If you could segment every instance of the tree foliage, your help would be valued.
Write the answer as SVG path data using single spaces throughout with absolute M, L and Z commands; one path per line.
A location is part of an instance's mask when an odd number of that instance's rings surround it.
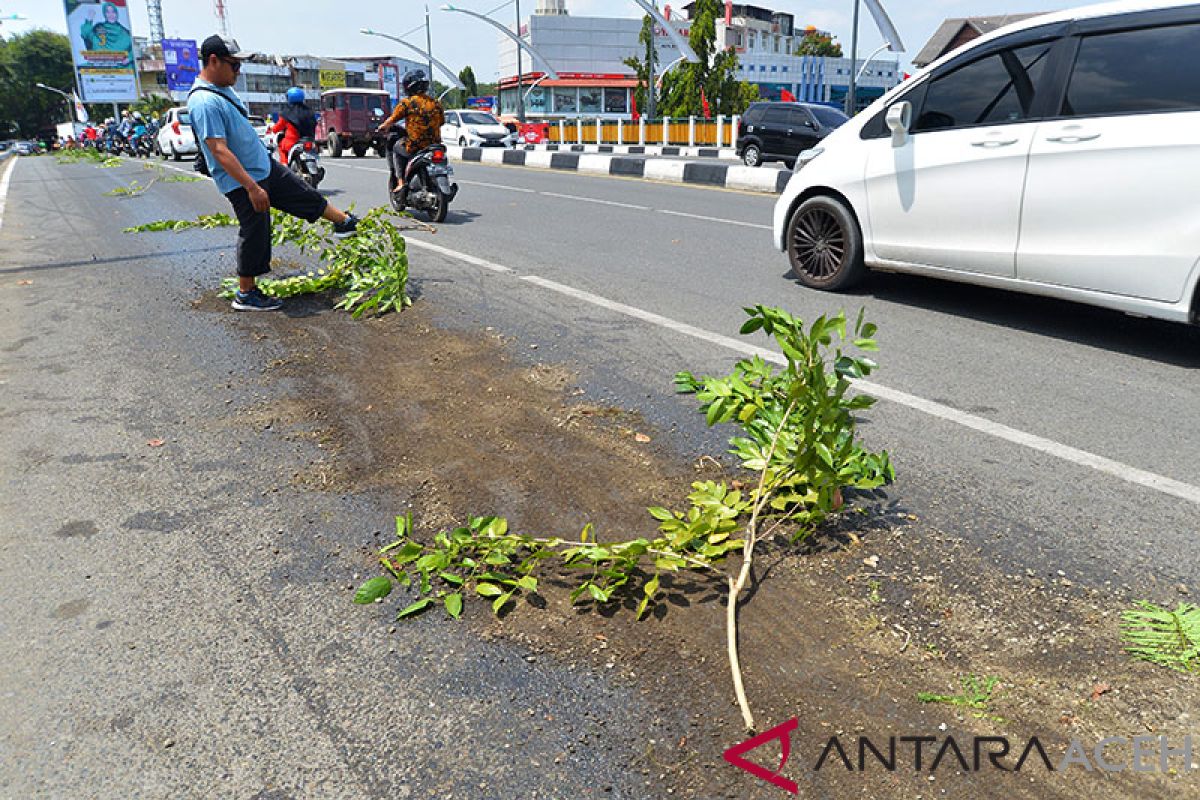
M 672 117 L 702 116 L 703 112 L 703 99 L 707 98 L 712 115 L 742 113 L 748 104 L 748 97 L 757 95 L 757 89 L 750 90 L 737 77 L 739 61 L 736 52 L 731 49 L 718 49 L 716 41 L 716 20 L 720 11 L 717 0 L 697 0 L 688 42 L 700 60 L 696 63 L 683 63 L 664 76 L 661 94 L 661 114 Z
M 74 82 L 74 76 L 69 41 L 65 35 L 45 30 L 35 30 L 0 41 L 0 136 L 18 135 L 31 138 L 44 129 L 53 129 L 57 123 L 69 119 L 66 101 L 62 96 L 35 87 L 39 83 L 69 92 Z
M 843 51 L 841 45 L 833 40 L 832 35 L 819 31 L 814 28 L 807 29 L 796 50 L 796 55 L 805 56 L 832 57 L 838 58 L 843 57 Z
M 468 98 L 479 96 L 479 89 L 476 77 L 471 66 L 468 65 L 463 68 L 458 75 L 459 81 L 463 84 L 465 88 L 459 91 L 459 102 L 458 104 L 461 108 L 466 106 Z
M 142 98 L 132 105 L 132 110 L 142 113 L 148 120 L 154 115 L 165 115 L 166 112 L 177 105 L 176 102 L 169 97 L 157 94 L 151 94 Z

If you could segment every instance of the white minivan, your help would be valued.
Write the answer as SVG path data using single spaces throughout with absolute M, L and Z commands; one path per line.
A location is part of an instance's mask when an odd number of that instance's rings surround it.
M 931 64 L 801 156 L 774 213 L 774 244 L 788 255 L 794 276 L 807 287 L 834 290 L 850 286 L 871 269 L 914 273 L 1063 298 L 1169 320 L 1200 323 L 1200 4 L 1146 0 L 1108 3 L 1034 17 L 993 32 Z
M 465 147 L 512 147 L 516 141 L 516 136 L 490 113 L 468 109 L 453 109 L 445 112 L 445 122 L 441 130 L 441 135 L 444 142 Z

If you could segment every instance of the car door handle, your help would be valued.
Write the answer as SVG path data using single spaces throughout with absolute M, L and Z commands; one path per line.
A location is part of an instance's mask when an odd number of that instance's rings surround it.
M 1048 137 L 1046 141 L 1056 143 L 1071 144 L 1095 140 L 1100 137 L 1099 133 L 1087 135 L 1067 135 L 1056 137 Z
M 1016 143 L 1019 139 L 998 140 L 1000 139 L 989 139 L 987 140 L 972 142 L 972 146 L 983 148 L 997 148 L 1011 145 Z

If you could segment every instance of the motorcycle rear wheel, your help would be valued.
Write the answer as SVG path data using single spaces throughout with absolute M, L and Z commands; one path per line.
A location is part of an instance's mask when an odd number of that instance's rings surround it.
M 405 192 L 395 192 L 397 181 L 394 175 L 389 175 L 388 184 L 388 193 L 390 202 L 393 209 L 397 212 L 404 213 L 406 204 L 405 199 Z
M 440 223 L 444 222 L 448 213 L 450 198 L 444 193 L 439 190 L 435 190 L 437 201 L 434 207 L 426 211 L 432 223 Z

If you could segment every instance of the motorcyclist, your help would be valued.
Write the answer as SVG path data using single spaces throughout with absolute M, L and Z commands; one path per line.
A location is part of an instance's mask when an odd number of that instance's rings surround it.
M 394 168 L 397 179 L 396 191 L 403 190 L 405 169 L 409 159 L 420 151 L 441 143 L 440 131 L 445 119 L 442 104 L 427 94 L 430 84 L 425 72 L 415 68 L 404 75 L 402 82 L 406 97 L 397 104 L 390 115 L 376 130 L 376 134 L 382 134 L 400 121 L 405 120 L 407 136 L 396 142 L 392 151 Z
M 147 127 L 144 118 L 140 112 L 133 112 L 131 143 L 136 150 L 142 143 L 147 134 Z
M 317 120 L 315 115 L 305 104 L 305 92 L 301 87 L 293 86 L 286 93 L 288 105 L 281 114 L 279 120 L 269 129 L 273 133 L 285 133 L 278 148 L 280 162 L 287 166 L 290 149 L 301 139 L 311 139 L 315 137 Z

